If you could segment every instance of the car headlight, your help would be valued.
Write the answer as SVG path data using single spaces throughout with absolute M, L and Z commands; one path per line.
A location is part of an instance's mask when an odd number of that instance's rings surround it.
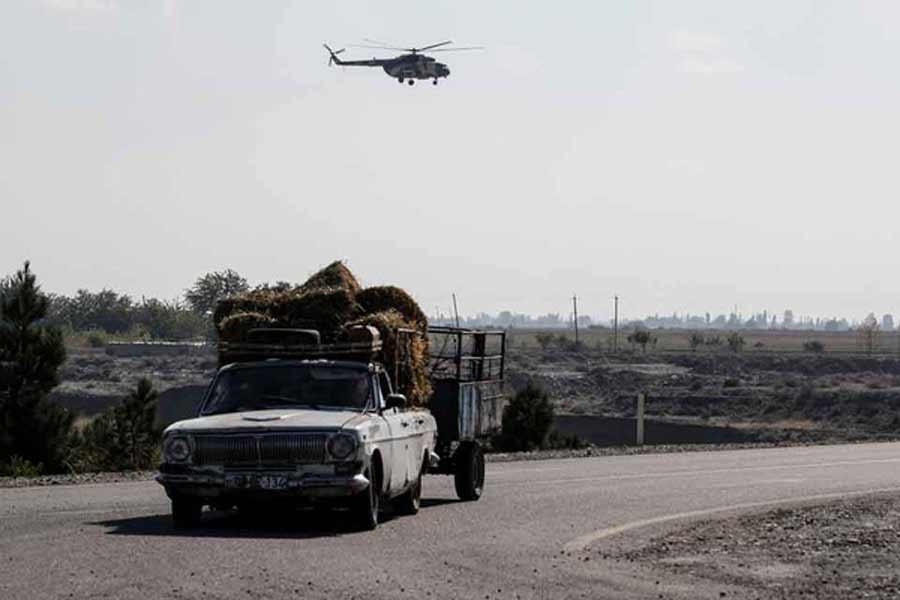
M 171 437 L 164 444 L 163 452 L 165 459 L 169 462 L 185 462 L 191 457 L 191 447 L 187 438 L 183 437 Z
M 343 460 L 348 458 L 353 454 L 357 447 L 357 440 L 354 435 L 343 433 L 331 436 L 328 440 L 327 445 L 327 449 L 330 456 L 338 460 Z

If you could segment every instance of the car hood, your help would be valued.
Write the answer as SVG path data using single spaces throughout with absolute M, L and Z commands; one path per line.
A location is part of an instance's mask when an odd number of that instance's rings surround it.
M 177 422 L 168 427 L 164 433 L 187 432 L 211 433 L 229 431 L 270 431 L 308 429 L 320 429 L 331 430 L 343 428 L 352 428 L 366 420 L 365 415 L 354 411 L 298 409 L 271 409 L 204 416 Z

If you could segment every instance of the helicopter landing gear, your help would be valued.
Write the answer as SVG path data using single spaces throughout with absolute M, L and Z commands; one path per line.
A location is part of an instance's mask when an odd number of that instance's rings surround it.
M 398 78 L 398 82 L 402 85 L 404 83 L 404 79 L 402 78 Z
M 409 81 L 408 79 L 408 85 L 413 86 L 415 84 L 415 80 L 414 79 L 410 79 Z

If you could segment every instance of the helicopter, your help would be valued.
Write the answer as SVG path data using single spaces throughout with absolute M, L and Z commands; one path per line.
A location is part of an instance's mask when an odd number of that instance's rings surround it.
M 442 52 L 479 50 L 483 47 L 444 48 L 454 42 L 450 40 L 418 48 L 398 48 L 381 44 L 353 46 L 351 47 L 396 51 L 405 53 L 393 58 L 373 58 L 369 60 L 343 60 L 338 57 L 346 49 L 334 50 L 326 44 L 322 44 L 330 54 L 329 66 L 335 64 L 343 66 L 381 67 L 389 77 L 396 78 L 401 85 L 405 80 L 411 87 L 417 79 L 424 80 L 431 79 L 436 86 L 440 78 L 445 78 L 450 75 L 450 71 L 446 64 L 437 61 L 433 58 L 422 53 L 427 51 L 434 52 Z

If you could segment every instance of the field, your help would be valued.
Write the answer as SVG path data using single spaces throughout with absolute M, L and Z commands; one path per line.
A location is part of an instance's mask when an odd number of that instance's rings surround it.
M 742 352 L 732 352 L 726 346 L 689 348 L 687 331 L 654 330 L 660 341 L 645 352 L 625 344 L 618 354 L 607 351 L 612 332 L 591 328 L 583 333 L 583 347 L 573 347 L 572 332 L 555 331 L 553 341 L 542 349 L 536 337 L 548 331 L 518 330 L 509 333 L 507 391 L 512 394 L 531 380 L 547 390 L 558 412 L 570 425 L 579 416 L 624 419 L 633 418 L 637 393 L 646 394 L 648 416 L 684 425 L 703 426 L 706 434 L 724 426 L 739 429 L 748 435 L 726 437 L 730 442 L 748 437 L 760 441 L 825 441 L 893 438 L 900 434 L 900 355 L 884 351 L 888 344 L 897 344 L 896 334 L 880 336 L 880 353 L 869 354 L 856 349 L 856 334 L 770 331 L 744 332 L 746 344 Z M 212 353 L 187 357 L 169 356 L 113 357 L 98 348 L 70 348 L 69 358 L 61 371 L 62 381 L 52 397 L 84 418 L 91 418 L 128 393 L 140 377 L 148 376 L 163 396 L 166 414 L 179 414 L 177 408 L 183 404 L 187 412 L 215 372 L 216 361 Z M 621 440 L 622 421 L 594 419 L 572 425 L 571 432 L 600 445 Z M 819 340 L 827 347 L 823 353 L 803 352 L 802 343 L 811 339 Z M 674 434 L 665 444 L 685 441 Z M 582 435 L 586 427 L 595 429 L 589 437 Z M 560 342 L 558 336 L 568 334 L 568 342 Z
M 589 348 L 580 350 L 553 345 L 544 350 L 514 342 L 509 355 L 508 381 L 512 390 L 521 389 L 530 380 L 548 391 L 559 414 L 627 418 L 634 417 L 637 394 L 645 394 L 647 415 L 688 425 L 738 428 L 752 433 L 751 438 L 760 441 L 799 441 L 806 442 L 896 438 L 900 433 L 900 356 L 851 352 L 747 351 L 736 353 L 723 348 L 693 351 L 676 349 L 613 353 Z
M 739 330 L 745 342 L 743 352 L 804 352 L 804 343 L 814 341 L 822 342 L 825 352 L 868 353 L 864 339 L 856 331 L 834 332 L 799 330 Z M 655 347 L 651 344 L 647 347 L 662 352 L 690 350 L 690 338 L 694 330 L 680 329 L 654 329 L 649 331 L 657 340 Z M 539 348 L 538 338 L 542 335 L 562 336 L 570 342 L 574 342 L 574 331 L 570 329 L 520 329 L 509 331 L 508 340 L 512 347 Z M 609 352 L 613 347 L 614 334 L 612 329 L 593 327 L 579 330 L 579 341 L 589 349 Z M 900 332 L 896 331 L 877 333 L 873 345 L 873 353 L 900 355 Z M 628 328 L 618 331 L 618 350 L 623 351 L 641 351 L 640 347 L 628 343 L 627 336 L 635 330 Z M 709 330 L 699 332 L 708 337 L 719 337 L 723 346 L 727 346 L 726 339 L 730 332 L 725 330 Z M 699 347 L 698 352 L 709 348 Z

